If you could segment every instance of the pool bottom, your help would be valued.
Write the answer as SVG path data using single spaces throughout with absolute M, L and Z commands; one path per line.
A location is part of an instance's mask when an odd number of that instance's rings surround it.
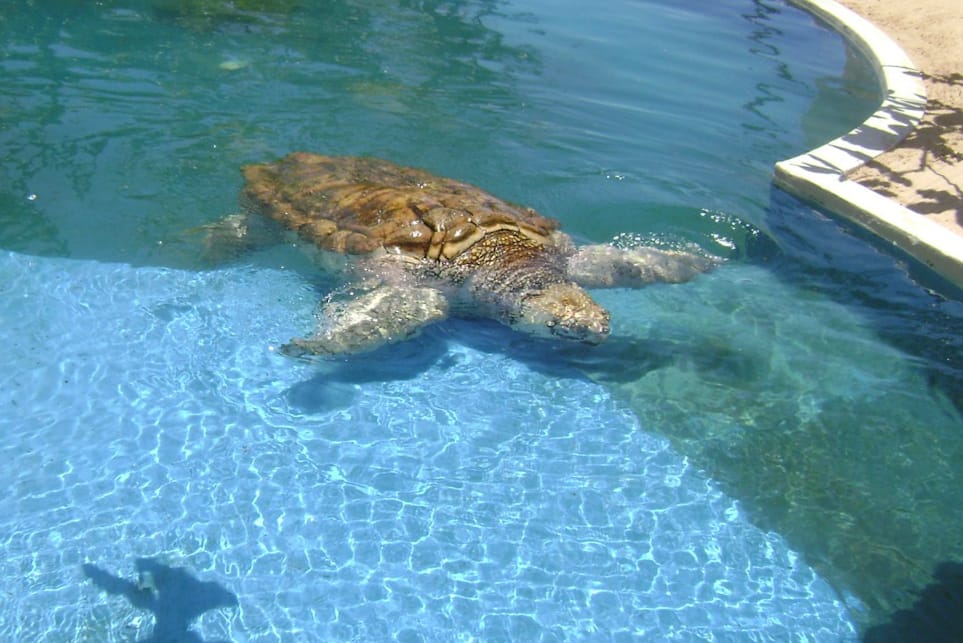
M 0 258 L 5 296 L 1 327 L 8 356 L 3 377 L 2 483 L 9 491 L 0 502 L 6 600 L 0 611 L 0 636 L 9 640 L 124 641 L 173 631 L 207 640 L 266 641 L 307 639 L 488 640 L 627 639 L 656 632 L 664 639 L 845 640 L 856 636 L 846 605 L 777 535 L 752 527 L 736 503 L 598 386 L 563 366 L 515 358 L 526 343 L 498 326 L 458 322 L 442 325 L 409 344 L 355 363 L 306 364 L 281 357 L 270 349 L 310 323 L 316 295 L 295 273 L 243 267 L 200 273 L 4 254 Z M 193 614 L 184 593 L 205 597 L 206 612 Z

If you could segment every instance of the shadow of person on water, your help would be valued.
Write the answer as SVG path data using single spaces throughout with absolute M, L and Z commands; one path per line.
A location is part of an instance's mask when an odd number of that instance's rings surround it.
M 200 581 L 183 569 L 166 566 L 152 559 L 140 558 L 135 561 L 138 578 L 136 583 L 113 575 L 97 566 L 87 563 L 82 565 L 83 572 L 99 588 L 109 594 L 124 595 L 134 608 L 151 610 L 155 618 L 154 630 L 150 637 L 142 639 L 140 643 L 205 643 L 199 635 L 189 629 L 193 621 L 203 613 L 214 609 L 238 606 L 238 600 L 234 594 L 215 582 Z

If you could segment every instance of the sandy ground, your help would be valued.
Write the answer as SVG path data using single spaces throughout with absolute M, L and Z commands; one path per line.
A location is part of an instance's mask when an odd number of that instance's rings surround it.
M 869 20 L 899 44 L 922 73 L 928 96 L 926 113 L 918 128 L 898 146 L 853 172 L 850 178 L 880 193 L 892 197 L 911 210 L 936 221 L 963 236 L 963 0 L 918 0 L 908 3 L 897 0 L 836 0 Z

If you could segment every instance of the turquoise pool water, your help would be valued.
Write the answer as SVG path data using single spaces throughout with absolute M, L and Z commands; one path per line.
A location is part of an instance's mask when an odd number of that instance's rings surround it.
M 938 565 L 963 560 L 958 490 L 963 487 L 963 306 L 920 285 L 919 271 L 770 185 L 772 164 L 850 129 L 877 104 L 867 65 L 809 16 L 780 2 L 617 2 L 595 11 L 574 2 L 295 3 L 142 1 L 11 3 L 0 15 L 0 288 L 0 331 L 6 356 L 0 389 L 0 540 L 3 544 L 0 638 L 12 640 L 618 640 L 650 637 L 683 640 L 850 640 L 912 605 Z M 613 314 L 613 338 L 595 349 L 536 344 L 494 324 L 454 320 L 370 357 L 311 365 L 282 357 L 272 348 L 310 327 L 316 301 L 332 285 L 291 248 L 268 248 L 229 266 L 203 267 L 194 228 L 236 210 L 240 164 L 271 159 L 296 149 L 383 157 L 463 179 L 557 217 L 581 239 L 695 243 L 728 259 L 722 267 L 690 284 L 598 293 Z

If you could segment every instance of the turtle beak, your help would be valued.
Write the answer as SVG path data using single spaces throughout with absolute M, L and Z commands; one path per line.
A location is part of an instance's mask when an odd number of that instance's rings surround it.
M 585 325 L 584 335 L 581 339 L 583 342 L 594 345 L 600 344 L 607 339 L 610 333 L 610 322 L 608 312 L 603 310 L 604 316 L 598 319 L 594 319 Z
M 579 286 L 569 283 L 561 283 L 552 285 L 526 299 L 520 318 L 513 323 L 518 329 L 537 335 L 592 344 L 599 344 L 607 338 L 610 332 L 610 317 L 608 312 L 600 306 Z
M 609 313 L 597 305 L 594 310 L 583 310 L 569 318 L 560 320 L 556 323 L 549 325 L 551 334 L 556 337 L 573 341 L 578 341 L 593 345 L 599 344 L 606 340 L 610 333 L 610 322 Z

